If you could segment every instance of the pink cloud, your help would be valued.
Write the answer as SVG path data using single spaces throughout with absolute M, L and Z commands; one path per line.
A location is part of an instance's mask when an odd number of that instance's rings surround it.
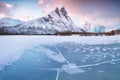
M 38 3 L 41 4 L 41 5 L 46 3 L 46 0 L 39 0 Z
M 4 13 L 0 13 L 0 18 L 2 18 L 6 16 Z
M 6 15 L 10 13 L 8 12 L 10 12 L 13 7 L 14 9 L 14 5 L 12 5 L 4 1 L 5 2 L 0 2 L 0 15 L 2 16 L 6 16 Z

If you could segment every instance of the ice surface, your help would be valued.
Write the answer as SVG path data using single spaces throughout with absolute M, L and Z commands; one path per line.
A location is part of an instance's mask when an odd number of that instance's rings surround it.
M 1 36 L 0 39 L 0 70 L 3 70 L 5 67 L 5 65 L 9 66 L 5 70 L 5 74 L 6 73 L 8 72 L 6 70 L 11 71 L 8 73 L 13 74 L 15 73 L 11 73 L 12 70 L 16 72 L 17 71 L 22 68 L 27 72 L 27 68 L 31 70 L 30 71 L 33 69 L 34 71 L 43 69 L 43 72 L 40 73 L 43 73 L 46 68 L 49 72 L 49 70 L 53 70 L 55 74 L 56 78 L 54 76 L 54 80 L 59 80 L 61 77 L 62 73 L 69 75 L 80 74 L 84 74 L 90 71 L 91 71 L 95 68 L 96 70 L 93 71 L 96 71 L 98 73 L 105 73 L 107 70 L 107 66 L 106 65 L 104 66 L 103 65 L 105 64 L 114 65 L 116 66 L 118 64 L 117 61 L 120 61 L 120 53 L 119 55 L 120 47 L 119 45 L 120 41 L 120 36 L 86 36 L 88 37 L 80 36 Z M 40 55 L 36 55 L 36 53 L 38 54 L 42 54 L 46 56 L 47 56 L 48 60 L 52 60 L 57 63 L 53 63 L 52 62 L 54 68 L 48 67 L 43 67 L 37 68 L 40 67 L 35 63 L 37 63 L 41 62 L 39 58 L 44 57 Z M 33 66 L 30 66 L 30 62 L 28 67 L 27 64 L 25 66 L 21 66 L 20 63 L 22 64 L 25 58 L 29 58 L 28 59 L 27 61 L 31 62 L 35 62 Z M 33 50 L 32 54 L 30 53 L 26 53 L 26 55 L 23 55 L 26 50 L 31 51 L 29 50 Z M 17 61 L 19 61 L 19 65 L 13 63 Z M 24 56 L 23 60 L 20 60 L 18 59 L 21 59 L 21 56 Z M 103 67 L 97 69 L 96 68 L 96 67 L 100 67 L 98 66 L 103 66 Z M 49 61 L 45 64 L 51 64 L 51 62 Z M 59 67 L 57 66 L 58 67 L 55 66 L 59 64 Z M 30 57 L 34 55 L 36 56 L 32 57 Z M 29 61 L 31 60 L 36 60 L 34 61 Z M 25 56 L 27 56 L 29 57 L 25 57 Z M 45 60 L 47 58 L 43 59 Z M 43 61 L 44 64 L 45 61 Z M 22 71 L 23 70 L 19 71 L 22 72 Z M 37 66 L 38 66 L 38 67 L 34 67 Z M 0 75 L 1 77 L 1 73 Z
M 89 37 L 88 35 L 88 37 L 74 36 L 1 36 L 0 39 L 0 64 L 5 64 L 11 61 L 13 61 L 17 59 L 21 56 L 22 51 L 23 51 L 27 48 L 29 48 L 33 46 L 44 44 L 54 44 L 64 42 L 74 42 L 82 44 L 107 44 L 116 43 L 116 39 L 118 44 L 119 41 L 120 43 L 120 36 L 93 36 Z M 56 57 L 58 56 L 57 54 Z

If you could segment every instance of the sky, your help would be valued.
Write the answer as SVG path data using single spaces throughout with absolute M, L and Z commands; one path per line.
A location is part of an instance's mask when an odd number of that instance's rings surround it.
M 7 17 L 11 17 L 17 19 L 19 19 L 25 21 L 31 20 L 36 18 L 45 16 L 51 12 L 51 11 L 55 10 L 56 6 L 57 7 L 61 8 L 59 7 L 65 6 L 66 10 L 67 10 L 69 15 L 78 26 L 85 23 L 86 22 L 93 24 L 98 24 L 106 26 L 110 28 L 120 28 L 120 0 L 0 0 L 0 18 Z

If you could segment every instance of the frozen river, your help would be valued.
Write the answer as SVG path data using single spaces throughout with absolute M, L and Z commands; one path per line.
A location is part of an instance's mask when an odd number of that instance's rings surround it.
M 120 80 L 120 75 L 119 77 L 120 71 L 120 36 L 92 36 L 86 37 L 82 36 L 1 36 L 0 39 L 0 80 Z

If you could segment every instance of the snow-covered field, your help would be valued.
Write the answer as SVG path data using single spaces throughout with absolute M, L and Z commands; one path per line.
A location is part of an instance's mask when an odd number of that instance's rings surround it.
M 117 64 L 120 64 L 120 36 L 77 36 L 73 35 L 75 36 L 1 36 L 0 39 L 0 80 L 18 80 L 21 76 L 20 80 L 38 80 L 36 79 L 43 80 L 81 80 L 79 79 L 89 80 L 89 78 L 87 79 L 85 75 L 91 75 L 91 76 L 95 75 L 99 77 L 101 76 L 97 74 L 102 73 L 107 76 L 105 79 L 101 78 L 95 79 L 98 80 L 103 80 L 107 79 L 111 80 L 120 79 L 116 74 L 120 74 L 120 66 Z M 27 73 L 31 72 L 31 71 L 36 74 L 28 74 L 32 76 L 27 77 Z M 109 77 L 108 77 L 108 73 L 111 74 L 115 73 L 115 76 Z M 47 78 L 44 76 L 48 75 Z M 54 74 L 49 74 L 49 73 L 53 73 Z M 17 75 L 14 73 L 18 73 Z M 33 72 L 36 71 L 37 69 L 37 72 Z M 112 70 L 111 71 L 111 72 L 108 71 Z M 38 78 L 42 77 L 41 78 L 41 79 Z M 24 70 L 23 72 L 21 71 Z

